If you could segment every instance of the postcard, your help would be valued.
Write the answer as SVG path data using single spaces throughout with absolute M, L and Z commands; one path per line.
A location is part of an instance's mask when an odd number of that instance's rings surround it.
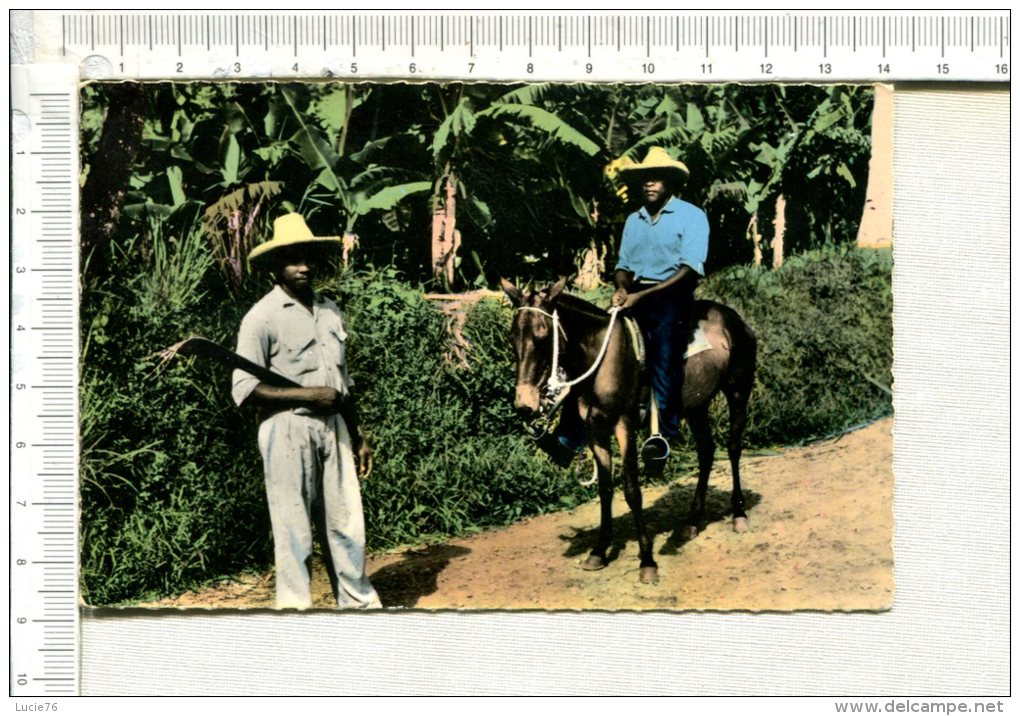
M 894 603 L 892 431 L 892 89 L 883 85 L 483 83 L 199 81 L 191 82 L 88 82 L 81 86 L 81 595 L 89 607 L 382 609 L 387 610 L 884 610 Z

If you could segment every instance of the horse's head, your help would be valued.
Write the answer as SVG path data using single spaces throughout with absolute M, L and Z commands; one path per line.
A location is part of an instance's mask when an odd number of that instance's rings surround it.
M 540 411 L 541 390 L 551 376 L 554 326 L 552 316 L 556 301 L 566 284 L 566 278 L 561 278 L 558 282 L 538 291 L 530 290 L 522 291 L 507 280 L 501 279 L 502 288 L 515 309 L 512 327 L 512 335 L 517 363 L 517 379 L 514 406 L 525 417 L 532 417 Z

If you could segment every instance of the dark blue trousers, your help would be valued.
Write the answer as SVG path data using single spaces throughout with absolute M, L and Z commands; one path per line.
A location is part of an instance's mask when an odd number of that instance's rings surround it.
M 660 433 L 669 439 L 678 435 L 682 408 L 683 355 L 688 344 L 689 323 L 693 305 L 693 289 L 680 289 L 655 293 L 644 299 L 627 313 L 637 321 L 645 343 L 645 363 L 652 390 L 660 410 Z M 554 433 L 562 443 L 571 447 L 580 447 L 583 443 L 583 417 L 579 414 L 576 396 L 572 395 L 563 403 L 559 425 Z
M 684 368 L 683 357 L 688 341 L 689 323 L 693 302 L 693 292 L 689 290 L 674 290 L 653 294 L 640 302 L 629 312 L 640 327 L 645 343 L 646 358 L 645 363 L 653 393 L 659 408 L 661 433 L 668 438 L 677 436 L 682 412 L 681 395 Z

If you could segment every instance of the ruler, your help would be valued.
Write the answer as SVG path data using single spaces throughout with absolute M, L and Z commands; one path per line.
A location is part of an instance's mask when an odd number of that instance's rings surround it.
M 77 473 L 78 91 L 80 79 L 288 79 L 322 77 L 348 80 L 674 82 L 803 82 L 1010 81 L 1010 12 L 768 12 L 458 13 L 414 12 L 244 13 L 74 12 L 12 13 L 11 370 L 10 578 L 11 694 L 16 696 L 74 694 L 79 686 Z
M 307 77 L 577 81 L 893 81 L 916 80 L 1000 81 L 1009 80 L 1010 13 L 1002 10 L 965 13 L 925 12 L 825 12 L 761 13 L 736 12 L 492 13 L 457 14 L 432 12 L 340 13 L 38 13 L 35 31 L 47 41 L 38 62 L 81 62 L 90 76 L 112 78 Z
M 76 69 L 72 66 L 36 67 L 12 66 L 11 217 L 11 388 L 10 583 L 11 695 L 76 694 L 78 677 L 77 648 L 78 618 L 77 579 L 78 547 L 76 470 L 77 458 L 77 205 L 78 170 Z

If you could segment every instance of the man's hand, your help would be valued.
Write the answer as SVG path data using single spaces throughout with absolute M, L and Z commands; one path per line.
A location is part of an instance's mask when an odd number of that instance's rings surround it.
M 611 302 L 613 306 L 624 310 L 632 308 L 642 299 L 642 292 L 629 293 L 625 288 L 619 288 L 613 294 Z
M 362 435 L 355 451 L 355 457 L 358 469 L 359 476 L 363 479 L 367 479 L 371 474 L 374 464 L 373 452 L 367 441 Z
M 340 392 L 333 388 L 329 387 L 308 387 L 303 389 L 305 392 L 305 398 L 308 402 L 308 406 L 314 413 L 321 414 L 329 414 L 338 412 L 343 401 L 344 397 Z

